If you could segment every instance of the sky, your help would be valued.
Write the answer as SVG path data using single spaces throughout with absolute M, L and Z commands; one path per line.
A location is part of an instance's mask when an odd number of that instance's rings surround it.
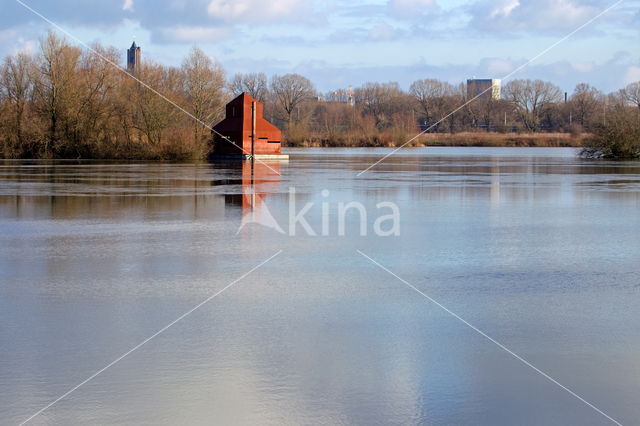
M 3 0 L 0 4 L 0 56 L 38 49 L 38 41 L 52 26 L 19 3 L 24 3 L 87 44 L 98 42 L 122 49 L 122 62 L 133 40 L 142 47 L 143 60 L 178 66 L 194 44 L 222 64 L 229 76 L 237 72 L 263 72 L 268 75 L 298 73 L 310 78 L 321 93 L 352 85 L 356 87 L 368 81 L 397 82 L 406 90 L 415 79 L 436 78 L 457 84 L 469 78 L 503 78 L 534 57 L 533 62 L 508 78 L 530 78 L 551 81 L 570 93 L 578 83 L 586 82 L 606 92 L 615 91 L 640 78 L 640 0 L 624 0 L 565 41 L 545 52 L 548 48 L 617 2 L 612 0 L 325 0 Z

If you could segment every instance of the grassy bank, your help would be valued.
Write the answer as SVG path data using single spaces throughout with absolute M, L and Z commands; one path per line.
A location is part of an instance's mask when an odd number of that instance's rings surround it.
M 433 133 L 421 135 L 407 146 L 463 146 L 486 147 L 583 147 L 591 135 L 585 133 L 581 134 L 559 133 L 498 133 L 476 132 L 463 132 L 459 133 Z M 415 135 L 383 134 L 375 137 L 325 138 L 311 136 L 287 141 L 287 146 L 296 147 L 394 147 L 403 145 Z
M 420 138 L 420 142 L 425 145 L 442 146 L 465 146 L 508 147 L 582 147 L 585 141 L 591 136 L 587 134 L 574 135 L 567 133 L 461 133 L 455 134 L 432 134 L 424 135 Z

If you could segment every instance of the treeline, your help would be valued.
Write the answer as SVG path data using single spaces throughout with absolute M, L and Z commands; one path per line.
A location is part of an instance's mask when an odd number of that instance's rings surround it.
M 180 160 L 201 158 L 206 154 L 209 133 L 198 121 L 209 123 L 219 118 L 223 104 L 228 98 L 224 70 L 198 49 L 193 49 L 180 68 L 167 67 L 147 61 L 136 76 L 142 84 L 114 65 L 120 63 L 121 51 L 97 45 L 91 46 L 95 53 L 78 49 L 53 33 L 49 33 L 41 42 L 39 53 L 32 55 L 22 53 L 6 58 L 0 70 L 0 144 L 4 158 L 63 158 L 172 159 Z M 180 108 L 190 113 L 194 118 L 188 116 Z M 145 84 L 154 89 L 157 93 L 148 89 Z
M 449 137 L 465 132 L 494 134 L 525 133 L 532 135 L 564 133 L 578 137 L 583 132 L 595 134 L 592 156 L 609 156 L 594 144 L 610 139 L 612 123 L 621 128 L 640 119 L 640 83 L 635 83 L 616 93 L 605 94 L 586 84 L 580 84 L 566 101 L 560 88 L 546 81 L 516 80 L 506 83 L 501 100 L 479 98 L 470 103 L 465 84 L 455 85 L 432 79 L 415 81 L 406 92 L 396 83 L 367 83 L 351 92 L 345 89 L 319 94 L 310 80 L 297 74 L 268 77 L 261 73 L 238 74 L 227 80 L 224 68 L 197 48 L 193 48 L 180 67 L 168 67 L 146 60 L 133 77 L 118 66 L 122 54 L 120 50 L 93 45 L 93 52 L 83 51 L 50 32 L 41 42 L 37 54 L 20 53 L 6 58 L 0 67 L 0 156 L 7 158 L 82 158 L 192 160 L 205 158 L 210 148 L 211 135 L 208 129 L 223 117 L 225 104 L 237 94 L 247 92 L 265 104 L 266 117 L 284 130 L 287 144 L 302 146 L 399 146 L 421 131 L 426 131 L 427 136 L 414 140 L 412 144 L 429 143 L 438 134 Z

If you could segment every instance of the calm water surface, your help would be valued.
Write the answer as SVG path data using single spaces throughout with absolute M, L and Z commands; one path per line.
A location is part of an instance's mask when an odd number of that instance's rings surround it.
M 267 424 L 606 425 L 612 422 L 357 253 L 359 249 L 623 424 L 640 424 L 640 164 L 593 162 L 578 160 L 573 149 L 405 149 L 360 177 L 355 176 L 388 150 L 292 150 L 290 162 L 251 169 L 237 165 L 140 164 L 0 162 L 0 424 L 18 424 L 281 249 L 277 257 L 32 420 L 31 424 L 89 425 L 118 424 Z M 337 236 L 338 202 L 359 201 L 368 210 L 370 235 L 379 202 L 394 201 L 402 212 L 400 237 L 360 236 L 358 215 L 347 215 L 346 237 Z M 320 233 L 323 201 L 328 207 L 330 236 L 309 237 L 300 226 L 295 238 L 252 223 L 239 230 L 244 213 L 268 210 L 282 228 L 288 229 L 289 187 L 295 187 L 298 209 L 308 202 L 314 203 L 305 219 Z

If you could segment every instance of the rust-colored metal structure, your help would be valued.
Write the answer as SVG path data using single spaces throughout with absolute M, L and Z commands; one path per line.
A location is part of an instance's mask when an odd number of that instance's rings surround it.
M 226 118 L 214 127 L 213 140 L 212 158 L 227 158 L 234 157 L 248 159 L 282 159 L 289 156 L 281 154 L 281 143 L 282 135 L 280 130 L 263 118 L 263 105 L 248 94 L 245 92 L 226 105 Z

